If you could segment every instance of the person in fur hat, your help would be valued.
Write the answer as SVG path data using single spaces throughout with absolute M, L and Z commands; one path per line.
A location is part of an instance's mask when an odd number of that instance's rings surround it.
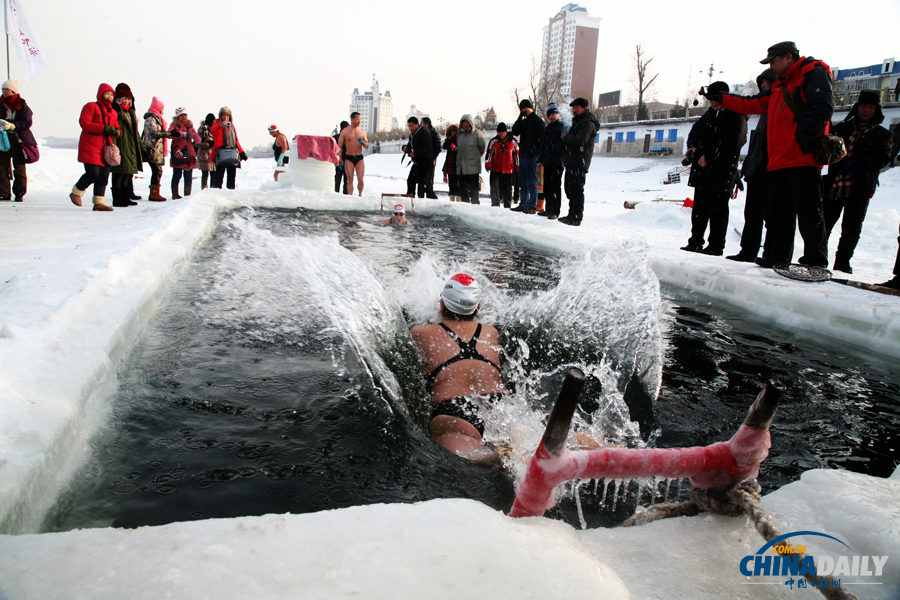
M 858 242 L 869 203 L 878 185 L 879 172 L 890 160 L 890 133 L 881 124 L 884 119 L 881 106 L 881 90 L 862 90 L 857 101 L 844 120 L 834 127 L 834 133 L 844 139 L 848 154 L 841 160 L 829 166 L 824 182 L 826 191 L 823 203 L 827 243 L 833 228 L 843 211 L 840 239 L 835 256 L 833 270 L 852 273 L 850 262 Z
M 168 130 L 172 133 L 172 143 L 170 159 L 170 166 L 174 169 L 171 183 L 172 199 L 182 199 L 177 190 L 183 174 L 184 180 L 184 196 L 191 196 L 192 186 L 192 170 L 197 167 L 197 158 L 195 144 L 200 143 L 200 138 L 192 123 L 188 118 L 187 108 L 179 107 L 175 113 L 175 119 Z
M 12 194 L 17 202 L 22 202 L 27 191 L 27 177 L 26 164 L 34 162 L 38 159 L 37 143 L 31 131 L 33 112 L 19 94 L 18 82 L 8 79 L 2 85 L 2 91 L 0 111 L 0 128 L 6 131 L 10 147 L 6 152 L 0 151 L 0 200 L 11 200 L 10 187 L 12 180 Z
M 119 165 L 111 167 L 113 207 L 126 207 L 138 204 L 134 200 L 141 198 L 134 195 L 133 178 L 136 173 L 143 170 L 142 163 L 142 143 L 134 103 L 134 98 L 129 86 L 123 82 L 116 85 L 114 106 L 123 135 L 115 140 L 120 152 L 121 160 Z

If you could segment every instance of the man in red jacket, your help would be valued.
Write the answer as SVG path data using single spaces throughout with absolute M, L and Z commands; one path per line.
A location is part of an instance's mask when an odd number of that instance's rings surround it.
M 822 61 L 809 57 L 801 57 L 794 42 L 781 42 L 769 48 L 767 57 L 759 62 L 769 65 L 779 77 L 770 92 L 750 97 L 741 97 L 725 93 L 709 100 L 721 101 L 725 108 L 741 114 L 768 114 L 768 152 L 770 232 L 773 238 L 771 252 L 767 249 L 757 263 L 766 268 L 792 262 L 794 233 L 798 224 L 804 243 L 804 253 L 798 263 L 827 268 L 828 263 L 823 208 L 822 165 L 813 157 L 813 140 L 828 133 L 834 105 L 830 67 Z

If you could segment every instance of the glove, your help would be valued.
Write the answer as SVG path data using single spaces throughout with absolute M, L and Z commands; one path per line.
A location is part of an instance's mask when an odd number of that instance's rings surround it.
M 451 151 L 455 151 L 457 148 L 456 144 L 452 143 L 451 142 L 450 149 Z
M 443 176 L 443 181 L 444 183 L 448 183 L 448 175 L 445 173 Z
M 5 120 L 0 120 L 0 126 L 4 130 L 14 130 L 16 126 L 12 123 Z
M 181 137 L 188 138 L 190 137 L 190 133 L 187 131 L 185 131 L 180 133 Z
M 344 166 L 344 162 L 342 161 L 340 161 L 337 166 L 337 168 L 343 170 Z
M 120 130 L 110 125 L 105 125 L 103 128 L 104 133 L 111 136 L 118 137 L 121 135 Z
M 248 158 L 245 152 L 240 152 L 239 156 L 241 161 L 247 161 L 248 159 Z

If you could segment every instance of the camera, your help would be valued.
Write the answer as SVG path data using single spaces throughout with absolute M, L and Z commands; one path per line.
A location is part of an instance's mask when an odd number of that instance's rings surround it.
M 694 150 L 688 150 L 685 156 L 680 163 L 684 166 L 687 166 L 692 164 L 694 160 Z
M 708 99 L 708 89 L 705 87 L 701 86 L 700 90 L 698 91 L 698 95 Z M 695 107 L 699 105 L 699 102 L 696 98 L 693 102 L 693 106 L 695 106 Z

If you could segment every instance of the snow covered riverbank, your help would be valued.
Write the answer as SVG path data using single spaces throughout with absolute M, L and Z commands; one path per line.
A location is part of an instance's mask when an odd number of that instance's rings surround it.
M 723 597 L 768 597 L 765 586 L 745 586 L 736 561 L 761 545 L 743 519 L 698 518 L 634 529 L 581 532 L 539 519 L 516 523 L 471 501 L 435 501 L 419 505 L 362 507 L 324 513 L 185 523 L 133 531 L 106 530 L 0 537 L 0 571 L 0 598 L 101 597 L 205 597 L 218 588 L 222 597 L 245 597 L 251 589 L 260 597 L 331 597 L 360 590 L 379 597 L 417 590 L 432 597 L 464 597 L 495 590 L 492 595 L 563 597 L 588 590 L 611 597 Z M 104 422 L 118 361 L 152 314 L 170 282 L 216 225 L 218 211 L 238 206 L 293 207 L 371 211 L 380 208 L 380 192 L 403 192 L 406 178 L 395 155 L 368 157 L 367 196 L 352 199 L 328 193 L 284 189 L 260 192 L 271 177 L 271 161 L 251 160 L 239 173 L 237 191 L 204 191 L 184 200 L 140 205 L 103 214 L 72 206 L 66 195 L 81 171 L 73 151 L 45 150 L 42 161 L 29 168 L 30 190 L 25 204 L 0 204 L 3 237 L 0 282 L 0 531 L 17 535 L 37 531 L 58 490 L 87 457 L 89 439 Z M 645 254 L 662 282 L 693 290 L 710 301 L 728 302 L 778 323 L 893 356 L 900 356 L 900 300 L 831 283 L 811 284 L 787 280 L 769 270 L 677 250 L 688 237 L 690 212 L 675 203 L 646 202 L 660 197 L 681 199 L 692 195 L 685 184 L 659 184 L 674 160 L 597 158 L 588 177 L 585 223 L 579 229 L 495 208 L 416 200 L 416 211 L 450 213 L 473 226 L 501 231 L 537 244 L 572 252 L 587 247 Z M 785 530 L 817 530 L 840 536 L 859 554 L 891 555 L 882 584 L 898 580 L 900 491 L 896 483 L 842 472 L 813 471 L 765 499 Z M 900 187 L 900 168 L 886 172 L 871 206 L 854 264 L 859 280 L 872 282 L 890 279 L 900 215 L 891 203 Z M 741 229 L 742 196 L 732 203 L 732 226 Z M 730 234 L 726 253 L 738 251 L 736 234 Z M 621 208 L 625 200 L 642 201 L 633 212 Z M 889 597 L 886 586 L 880 586 L 870 597 Z M 699 547 L 708 558 L 705 566 L 692 550 Z M 663 560 L 647 549 L 672 554 Z M 484 578 L 472 576 L 484 564 Z

